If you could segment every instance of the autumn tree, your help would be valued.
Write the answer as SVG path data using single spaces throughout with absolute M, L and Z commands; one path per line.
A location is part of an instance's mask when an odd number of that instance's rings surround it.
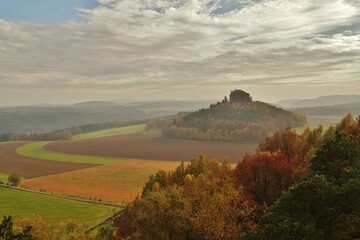
M 340 131 L 340 132 L 345 130 L 351 125 L 355 122 L 354 118 L 351 113 L 348 113 L 341 121 L 337 126 L 336 125 L 338 131 Z
M 256 229 L 255 218 L 255 210 L 252 204 L 241 189 L 234 185 L 230 175 L 219 178 L 214 178 L 210 175 L 205 175 L 201 174 L 184 185 L 183 189 L 186 199 L 185 211 L 189 217 L 192 228 L 192 235 L 197 237 L 194 239 L 222 239 L 226 240 L 235 239 L 240 239 L 248 232 Z
M 285 155 L 280 152 L 258 152 L 252 155 L 246 155 L 241 163 L 239 163 L 234 171 L 235 180 L 238 184 L 243 186 L 245 191 L 259 204 L 264 204 L 268 206 L 272 205 L 280 196 L 282 192 L 287 190 L 287 189 L 296 182 L 295 171 L 296 166 L 291 162 L 288 159 Z
M 273 153 L 277 152 L 281 152 L 286 158 L 289 161 L 294 161 L 302 157 L 303 155 L 302 148 L 304 141 L 302 137 L 296 134 L 294 130 L 290 128 L 286 128 L 285 130 L 277 132 L 272 136 L 267 138 L 266 140 L 259 145 L 259 150 L 262 151 L 268 151 Z
M 135 239 L 235 239 L 244 236 L 247 231 L 253 230 L 257 227 L 254 221 L 254 209 L 247 199 L 242 189 L 235 185 L 232 177 L 231 166 L 226 160 L 222 163 L 216 160 L 209 159 L 205 156 L 201 156 L 200 158 L 194 159 L 187 165 L 182 164 L 173 172 L 166 174 L 167 184 L 159 189 L 148 191 L 143 196 L 143 198 L 138 198 L 129 205 L 117 225 L 117 237 L 124 239 L 128 238 Z M 183 178 L 180 182 L 179 178 Z
M 40 240 L 57 240 L 61 239 L 68 240 L 98 240 L 96 239 L 103 240 L 108 240 L 105 238 L 98 238 L 95 233 L 93 236 L 86 236 L 83 230 L 89 228 L 89 226 L 84 224 L 79 224 L 72 221 L 62 222 L 64 223 L 55 224 L 48 222 L 46 218 L 42 216 L 34 216 L 30 218 L 26 218 L 18 217 L 14 218 L 14 225 L 18 228 L 22 229 L 26 229 L 26 226 L 32 226 L 31 232 L 33 239 Z
M 344 130 L 343 133 L 346 137 L 353 140 L 357 142 L 357 143 L 360 148 L 360 116 L 358 116 L 357 119 Z
M 359 148 L 355 142 L 338 134 L 335 139 L 327 141 L 316 153 L 315 157 L 312 160 L 311 171 L 303 180 L 279 198 L 262 220 L 262 227 L 260 232 L 247 239 L 292 239 L 296 240 L 309 239 L 322 239 L 326 240 L 339 239 L 356 239 L 360 237 L 360 202 L 357 200 L 360 199 L 360 161 Z
M 166 171 L 160 170 L 155 175 L 151 175 L 147 181 L 146 182 L 143 188 L 142 195 L 143 196 L 147 195 L 148 193 L 152 191 L 152 190 L 157 184 L 160 188 L 162 187 L 166 187 L 168 184 L 168 175 Z
M 31 234 L 32 227 L 28 225 L 24 227 L 21 231 L 17 232 L 14 231 L 12 216 L 4 216 L 2 221 L 0 224 L 0 239 L 3 240 L 32 240 L 34 239 Z

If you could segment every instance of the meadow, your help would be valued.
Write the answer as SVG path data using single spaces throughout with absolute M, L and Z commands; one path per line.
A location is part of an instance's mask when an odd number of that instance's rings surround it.
M 145 132 L 145 124 L 138 124 L 140 125 L 135 125 L 124 127 L 114 128 L 98 131 L 87 133 L 76 135 L 72 137 L 72 140 L 82 140 L 98 138 L 109 137 L 122 135 L 126 135 L 140 133 Z
M 7 183 L 8 181 L 9 174 L 1 173 L 0 174 L 0 182 Z
M 35 215 L 43 215 L 49 222 L 54 224 L 70 220 L 74 220 L 76 222 L 91 225 L 95 225 L 113 214 L 118 208 L 97 204 L 83 202 L 74 200 L 66 199 L 60 197 L 45 195 L 37 193 L 28 192 L 21 190 L 4 187 L 0 186 L 0 211 L 2 215 L 8 215 L 24 217 L 31 217 Z

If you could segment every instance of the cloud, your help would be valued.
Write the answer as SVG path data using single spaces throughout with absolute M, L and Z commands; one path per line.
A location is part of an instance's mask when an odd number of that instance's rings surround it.
M 0 83 L 3 91 L 16 88 L 37 89 L 96 89 L 105 93 L 110 89 L 117 89 L 125 94 L 130 89 L 143 93 L 156 89 L 166 91 L 193 87 L 195 92 L 200 87 L 238 86 L 242 84 L 258 86 L 262 85 L 277 86 L 309 85 L 316 84 L 341 86 L 344 82 L 359 86 L 360 46 L 360 33 L 353 30 L 360 24 L 359 1 L 345 0 L 259 0 L 255 1 L 245 0 L 99 0 L 99 6 L 93 9 L 80 9 L 79 13 L 84 17 L 81 22 L 69 22 L 58 25 L 45 25 L 9 22 L 0 19 Z

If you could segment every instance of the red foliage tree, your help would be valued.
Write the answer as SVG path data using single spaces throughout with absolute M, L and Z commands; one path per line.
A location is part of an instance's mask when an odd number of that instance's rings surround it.
M 303 143 L 304 141 L 302 137 L 296 134 L 294 130 L 290 128 L 286 128 L 285 130 L 275 133 L 272 137 L 268 137 L 264 142 L 259 145 L 259 150 L 262 151 L 268 151 L 273 153 L 275 152 L 279 152 L 279 151 L 283 153 L 284 154 L 288 161 L 292 161 L 301 157 L 302 153 L 302 149 Z
M 270 205 L 278 199 L 283 191 L 287 190 L 291 185 L 295 183 L 296 179 L 294 172 L 296 167 L 291 163 L 285 155 L 279 152 L 258 152 L 253 155 L 246 155 L 243 161 L 239 163 L 234 171 L 235 181 L 238 184 L 243 186 L 246 193 L 259 204 L 263 204 Z

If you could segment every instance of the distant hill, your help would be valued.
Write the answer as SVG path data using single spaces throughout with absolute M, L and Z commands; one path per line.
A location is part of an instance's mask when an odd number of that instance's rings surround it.
M 101 122 L 118 121 L 133 119 L 144 119 L 149 117 L 149 115 L 142 111 L 122 106 L 107 106 L 103 107 L 75 106 L 53 107 L 28 106 L 24 107 L 0 108 L 0 133 L 19 133 L 42 132 L 49 132 L 54 130 L 61 129 L 84 124 Z
M 308 107 L 296 108 L 292 108 L 288 109 L 294 112 L 308 116 L 337 116 L 342 117 L 349 113 L 351 113 L 355 116 L 356 116 L 360 115 L 360 100 L 359 102 L 355 102 L 344 104 L 332 105 L 328 106 Z
M 344 104 L 355 103 L 360 102 L 360 95 L 334 95 L 330 96 L 324 96 L 314 99 L 297 99 L 281 101 L 277 103 L 277 104 L 286 108 L 294 108 L 315 107 L 324 106 L 339 105 Z
M 174 117 L 163 118 L 154 120 L 148 124 L 148 128 L 155 127 L 160 127 L 165 136 L 183 139 L 205 140 L 252 141 L 259 141 L 263 139 L 273 132 L 281 130 L 287 127 L 298 127 L 306 125 L 306 119 L 305 117 L 263 102 L 257 101 L 253 101 L 249 94 L 240 90 L 235 90 L 230 94 L 229 101 L 226 96 L 223 101 L 212 104 L 208 108 L 204 108 L 194 112 L 188 113 L 181 113 Z
M 156 117 L 176 114 L 180 111 L 185 111 L 195 109 L 200 106 L 205 107 L 209 101 L 166 101 L 144 102 L 134 102 L 119 104 L 121 103 L 102 101 L 90 101 L 69 105 L 62 105 L 40 104 L 32 106 L 8 107 L 4 107 L 0 108 L 0 134 L 5 133 L 17 133 L 50 132 L 56 130 L 63 129 L 84 124 L 99 123 L 114 121 L 149 119 Z
M 120 105 L 113 102 L 101 101 L 89 101 L 87 102 L 83 102 L 75 104 L 72 106 L 79 107 L 102 107 L 113 106 Z
M 216 100 L 193 100 L 189 101 L 173 100 L 165 100 L 163 101 L 139 102 L 129 102 L 125 104 L 126 106 L 133 107 L 140 110 L 147 112 L 172 112 L 177 113 L 183 111 L 194 111 L 201 108 L 208 106 Z
M 314 127 L 321 125 L 324 127 L 328 127 L 328 126 L 333 125 L 341 121 L 346 114 L 351 113 L 355 117 L 360 116 L 360 102 L 354 102 L 352 103 L 335 105 L 325 106 L 310 107 L 294 108 L 290 108 L 286 110 L 292 111 L 296 113 L 305 115 L 307 118 L 309 126 Z

